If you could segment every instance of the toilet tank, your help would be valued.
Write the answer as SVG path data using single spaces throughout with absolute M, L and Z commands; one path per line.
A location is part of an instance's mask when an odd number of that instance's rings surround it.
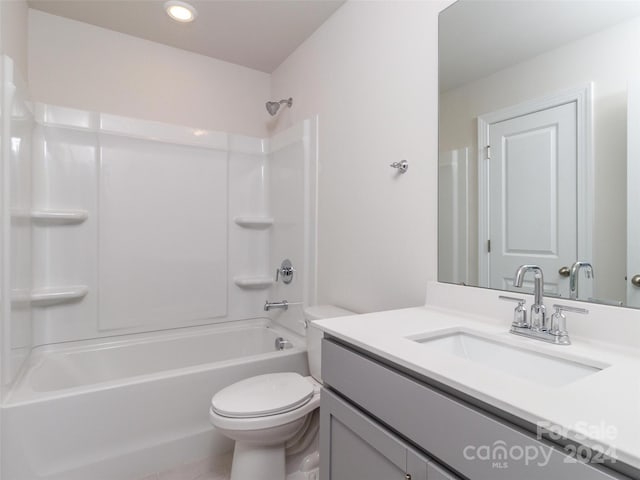
M 319 382 L 322 382 L 321 373 L 321 341 L 323 337 L 323 332 L 314 325 L 314 321 L 330 318 L 353 315 L 355 312 L 331 305 L 320 305 L 305 308 L 304 311 L 307 326 L 306 333 L 306 338 L 308 353 L 309 370 L 313 378 Z

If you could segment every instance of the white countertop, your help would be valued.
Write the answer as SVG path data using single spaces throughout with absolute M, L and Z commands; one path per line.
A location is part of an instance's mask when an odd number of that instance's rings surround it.
M 415 308 L 336 318 L 318 321 L 313 324 L 331 335 L 434 380 L 533 424 L 545 422 L 561 428 L 563 435 L 580 444 L 604 451 L 607 456 L 640 470 L 640 356 L 637 351 L 572 337 L 573 345 L 559 346 L 510 334 L 501 319 L 500 324 L 490 319 L 435 307 Z M 568 384 L 557 387 L 548 387 L 519 378 L 450 354 L 431 349 L 426 345 L 404 338 L 416 335 L 427 335 L 457 328 L 468 329 L 515 346 L 520 346 L 570 360 L 586 360 L 592 364 L 607 364 L 607 368 Z M 535 368 L 535 365 L 523 365 L 523 368 Z

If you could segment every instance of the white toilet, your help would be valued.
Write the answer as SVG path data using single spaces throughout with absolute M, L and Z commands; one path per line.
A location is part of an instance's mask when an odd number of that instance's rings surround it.
M 305 308 L 307 324 L 306 336 L 310 377 L 304 377 L 294 372 L 275 373 L 256 376 L 240 381 L 221 390 L 212 397 L 210 412 L 210 421 L 221 433 L 236 441 L 230 480 L 284 480 L 286 475 L 285 466 L 285 449 L 287 442 L 302 436 L 308 430 L 313 412 L 319 407 L 321 379 L 320 374 L 320 353 L 322 332 L 311 324 L 314 320 L 350 315 L 355 313 L 333 306 L 324 305 Z

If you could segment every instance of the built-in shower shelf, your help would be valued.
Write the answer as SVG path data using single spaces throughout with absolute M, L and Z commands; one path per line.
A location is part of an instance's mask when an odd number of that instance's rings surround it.
M 272 217 L 252 216 L 235 217 L 234 222 L 242 227 L 248 228 L 259 229 L 264 229 L 269 227 L 273 224 L 274 220 Z
M 263 289 L 267 288 L 272 285 L 274 281 L 272 277 L 266 276 L 235 276 L 234 279 L 234 283 L 241 288 L 248 289 Z
M 48 306 L 81 299 L 86 296 L 89 290 L 87 286 L 81 285 L 75 285 L 77 286 L 55 287 L 50 287 L 31 290 L 30 298 L 31 304 L 35 306 Z
M 88 211 L 84 210 L 62 210 L 41 209 L 37 210 L 32 210 L 30 215 L 33 220 L 40 223 L 59 224 L 75 224 L 84 222 L 88 217 Z

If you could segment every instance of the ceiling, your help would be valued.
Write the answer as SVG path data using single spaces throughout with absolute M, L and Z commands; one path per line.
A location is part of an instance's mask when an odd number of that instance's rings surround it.
M 440 69 L 440 91 L 447 91 L 488 75 L 515 64 L 640 15 L 640 0 L 584 0 L 580 1 L 554 0 L 460 0 L 440 14 L 439 47 Z
M 29 4 L 32 8 L 167 45 L 270 73 L 278 66 L 333 13 L 343 4 L 345 0 L 196 0 L 188 2 L 196 8 L 198 15 L 194 23 L 182 24 L 170 19 L 163 9 L 164 0 L 30 0 Z

